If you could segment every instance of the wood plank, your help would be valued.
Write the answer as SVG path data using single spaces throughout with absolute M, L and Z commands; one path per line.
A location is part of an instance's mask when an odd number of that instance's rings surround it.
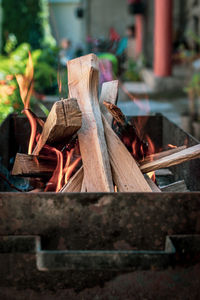
M 119 136 L 121 140 L 125 142 L 127 140 L 129 141 L 128 144 L 125 144 L 129 151 L 129 152 L 133 152 L 132 144 L 134 143 L 134 157 L 137 161 L 143 159 L 146 155 L 148 151 L 148 144 L 140 138 L 138 134 L 137 133 L 136 127 L 130 122 L 120 109 L 120 108 L 113 104 L 109 102 L 104 101 L 103 103 L 107 109 L 113 117 L 117 123 L 118 125 L 118 136 Z
M 31 176 L 36 176 L 51 175 L 54 170 L 56 166 L 57 161 L 54 159 L 50 159 L 49 157 L 41 156 L 36 156 L 25 154 L 17 153 L 12 171 L 12 175 Z
M 140 170 L 144 173 L 146 173 L 162 168 L 167 168 L 174 165 L 180 164 L 187 161 L 198 158 L 200 158 L 200 144 L 193 146 L 180 151 L 180 152 L 172 154 L 166 157 L 164 157 L 155 161 L 152 161 L 140 166 Z
M 134 159 L 125 146 L 118 137 L 112 129 L 103 115 L 102 114 L 102 118 L 104 126 L 104 130 L 106 138 L 110 161 L 112 168 L 113 180 L 117 187 L 119 192 L 150 192 L 152 191 L 145 179 L 138 166 Z
M 117 80 L 112 80 L 114 81 L 105 82 L 103 83 L 101 93 L 99 103 L 100 101 L 100 105 L 101 111 L 104 115 L 110 126 L 112 125 L 113 118 L 112 116 L 106 108 L 104 104 L 103 103 L 104 101 L 108 102 L 107 101 L 113 104 L 115 104 L 117 103 L 118 89 L 119 85 L 119 81 Z
M 55 102 L 50 112 L 44 125 L 43 130 L 36 146 L 33 152 L 33 155 L 38 155 L 45 144 L 52 145 L 59 142 L 65 143 L 71 137 L 80 129 L 82 122 L 81 112 L 76 99 L 66 99 Z
M 189 190 L 188 190 L 184 180 L 180 180 L 180 181 L 175 182 L 166 186 L 161 187 L 161 191 L 164 192 L 189 192 Z
M 165 157 L 172 154 L 179 152 L 187 148 L 186 147 L 184 144 L 183 146 L 182 146 L 175 148 L 160 152 L 153 154 L 150 155 L 145 157 L 143 161 L 142 159 L 139 163 L 142 165 L 148 162 L 153 161 L 154 161 L 163 157 Z
M 81 166 L 81 168 L 69 179 L 68 183 L 63 186 L 63 188 L 58 192 L 81 192 L 81 190 L 84 174 L 83 166 Z
M 84 170 L 84 179 L 86 186 L 88 192 L 113 192 L 114 190 L 109 159 L 104 133 L 99 104 L 97 96 L 99 72 L 99 62 L 97 57 L 93 54 L 91 54 L 69 61 L 68 62 L 68 84 L 70 97 L 76 98 L 82 113 L 82 126 L 78 134 L 80 149 Z
M 160 188 L 156 185 L 154 181 L 147 175 L 146 174 L 145 178 L 153 193 L 154 192 L 161 192 Z

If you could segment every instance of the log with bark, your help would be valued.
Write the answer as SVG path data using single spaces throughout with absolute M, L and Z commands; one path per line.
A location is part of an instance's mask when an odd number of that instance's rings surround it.
M 118 126 L 116 131 L 121 140 L 123 141 L 127 148 L 133 155 L 136 160 L 139 160 L 144 159 L 148 152 L 148 143 L 141 139 L 140 138 L 137 134 L 137 132 L 135 126 L 128 121 L 126 117 L 119 108 L 115 105 L 107 101 L 102 102 L 113 117 L 117 123 Z M 132 146 L 134 143 L 134 152 Z
M 46 156 L 36 156 L 25 154 L 17 153 L 12 171 L 12 175 L 29 176 L 27 177 L 36 176 L 42 176 L 51 175 L 55 168 L 57 163 L 55 158 L 51 158 Z
M 45 144 L 54 145 L 59 143 L 66 144 L 69 138 L 70 138 L 81 128 L 82 120 L 81 112 L 76 99 L 66 99 L 55 102 L 49 114 L 45 123 L 41 134 L 36 146 L 33 152 L 33 155 L 38 155 Z

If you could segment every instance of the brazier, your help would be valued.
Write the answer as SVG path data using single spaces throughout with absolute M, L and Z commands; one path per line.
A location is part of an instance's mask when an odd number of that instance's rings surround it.
M 1 299 L 27 299 L 31 289 L 33 299 L 39 299 L 43 294 L 49 299 L 90 299 L 137 299 L 159 299 L 163 297 L 167 299 L 194 299 L 199 295 L 200 261 L 200 159 L 194 160 L 171 168 L 176 180 L 184 179 L 188 188 L 192 192 L 186 193 L 75 193 L 70 194 L 42 193 L 32 194 L 28 193 L 0 192 L 0 263 L 1 267 L 0 290 Z M 4 165 L 9 169 L 11 160 L 17 152 L 26 152 L 29 134 L 29 125 L 25 117 L 17 117 L 12 115 L 7 118 L 0 128 L 0 136 L 2 143 L 0 153 Z M 144 130 L 148 133 L 155 145 L 157 150 L 170 143 L 180 146 L 186 143 L 190 146 L 197 144 L 196 140 L 161 115 L 149 116 Z

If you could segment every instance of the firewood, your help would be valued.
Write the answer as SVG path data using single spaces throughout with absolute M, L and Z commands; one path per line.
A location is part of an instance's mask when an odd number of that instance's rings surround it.
M 114 81 L 105 82 L 103 83 L 101 93 L 99 103 L 100 101 L 100 105 L 101 111 L 104 115 L 110 126 L 112 125 L 113 117 L 106 108 L 104 104 L 103 105 L 104 100 L 106 102 L 108 101 L 113 104 L 116 104 L 117 100 L 118 92 L 119 81 L 118 80 L 114 80 Z
M 70 97 L 76 98 L 82 112 L 82 126 L 78 134 L 80 149 L 84 170 L 84 179 L 86 186 L 88 192 L 114 192 L 113 184 L 109 159 L 104 133 L 99 104 L 97 96 L 99 71 L 98 73 L 99 67 L 98 59 L 93 53 L 70 61 L 68 61 L 68 84 Z
M 43 156 L 36 156 L 18 153 L 17 153 L 12 171 L 12 175 L 31 176 L 37 176 L 50 175 L 53 171 L 55 168 L 56 164 L 56 160 Z
M 145 157 L 144 160 L 140 161 L 139 163 L 142 165 L 148 162 L 157 160 L 158 159 L 165 157 L 174 153 L 180 152 L 182 150 L 186 149 L 186 146 L 184 145 L 176 148 L 175 148 L 160 152 L 153 154 L 150 155 Z
M 143 173 L 147 173 L 161 168 L 165 168 L 185 162 L 193 159 L 200 158 L 200 144 L 193 146 L 185 149 L 177 153 L 172 154 L 162 158 L 155 161 L 152 161 L 140 166 L 140 168 Z
M 115 105 L 109 102 L 104 101 L 103 103 L 113 117 L 117 123 L 118 125 L 118 129 L 117 133 L 120 138 L 125 144 L 130 153 L 131 151 L 132 153 L 132 144 L 134 141 L 135 152 L 134 157 L 136 160 L 140 160 L 144 158 L 146 155 L 148 151 L 148 144 L 144 141 L 138 136 L 137 131 L 134 125 L 129 122 L 126 117 L 119 108 Z M 127 145 L 127 140 L 129 141 Z
M 188 190 L 184 180 L 181 180 L 170 184 L 166 186 L 161 187 L 161 191 L 164 192 L 189 192 L 189 190 Z
M 66 99 L 55 102 L 50 112 L 44 125 L 43 130 L 36 146 L 33 152 L 33 155 L 38 155 L 45 144 L 53 145 L 59 142 L 64 143 L 71 137 L 80 129 L 82 121 L 81 120 L 81 112 L 77 103 L 76 99 Z
M 110 162 L 112 167 L 113 179 L 117 187 L 119 192 L 151 192 L 151 189 L 147 183 L 137 164 L 125 146 L 119 138 L 112 129 L 103 115 L 102 114 L 102 118 L 104 126 L 104 130 L 106 138 L 108 150 L 110 158 Z
M 145 177 L 145 178 L 153 193 L 154 192 L 161 192 L 160 188 L 159 188 L 153 180 L 148 176 Z
M 81 168 L 69 179 L 68 183 L 64 185 L 60 191 L 61 192 L 80 192 L 81 190 L 83 179 L 84 174 L 83 167 L 83 166 L 81 166 Z

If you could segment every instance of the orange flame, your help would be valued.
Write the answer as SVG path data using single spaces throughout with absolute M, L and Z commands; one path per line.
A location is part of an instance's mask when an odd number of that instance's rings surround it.
M 67 158 L 64 170 L 63 171 L 64 175 L 65 173 L 65 184 L 66 184 L 71 176 L 72 173 L 78 164 L 81 159 L 81 157 L 78 157 L 78 158 L 74 160 L 75 161 L 71 163 L 72 157 L 75 149 L 74 148 L 69 151 L 67 151 Z
M 148 142 L 148 155 L 154 154 L 155 152 L 155 147 L 152 141 L 148 135 L 146 138 Z M 150 177 L 148 178 L 152 179 L 155 183 L 156 179 L 155 172 L 153 171 L 146 174 Z
M 176 148 L 177 148 L 177 146 L 170 144 L 168 144 L 168 147 L 173 149 Z
M 29 111 L 30 105 L 30 100 L 33 90 L 33 81 L 34 69 L 31 54 L 29 51 L 29 55 L 28 62 L 26 68 L 25 75 L 18 74 L 16 75 L 16 79 L 18 83 L 20 91 L 20 94 L 22 101 L 24 105 L 24 111 L 23 111 L 26 115 L 29 121 L 31 128 L 31 132 L 28 149 L 28 154 L 32 154 L 33 146 L 36 134 L 37 127 L 37 123 Z
M 57 164 L 52 176 L 48 183 L 46 187 L 45 192 L 51 190 L 55 185 L 55 192 L 57 192 L 61 189 L 62 185 L 63 171 L 63 156 L 61 152 L 55 148 L 47 145 L 46 145 L 43 147 L 55 153 L 57 158 Z
M 62 91 L 62 82 L 60 73 L 58 70 L 57 75 L 57 81 L 59 92 L 60 95 Z

